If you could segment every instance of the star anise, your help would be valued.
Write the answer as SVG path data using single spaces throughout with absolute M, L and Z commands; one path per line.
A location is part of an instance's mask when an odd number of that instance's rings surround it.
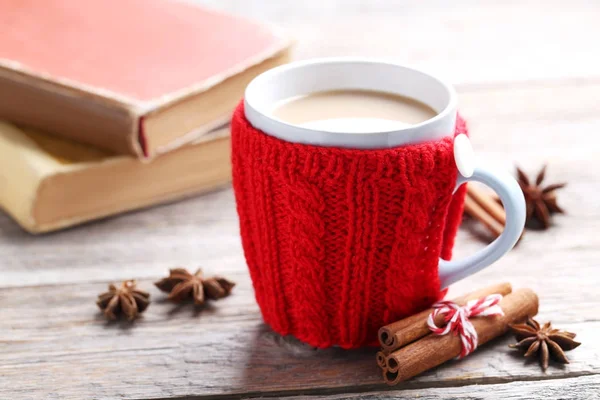
M 193 275 L 184 268 L 176 268 L 170 270 L 170 275 L 154 284 L 161 290 L 169 293 L 168 299 L 178 303 L 188 299 L 193 299 L 195 305 L 200 305 L 204 304 L 206 298 L 216 300 L 228 296 L 235 285 L 236 284 L 224 278 L 218 276 L 205 279 L 204 280 L 202 270 L 198 269 Z
M 547 229 L 550 225 L 551 213 L 564 213 L 564 211 L 557 203 L 555 191 L 564 187 L 566 183 L 553 184 L 543 187 L 541 186 L 545 176 L 546 166 L 544 166 L 538 174 L 533 183 L 521 169 L 517 167 L 518 182 L 523 192 L 525 198 L 527 210 L 527 221 L 529 226 L 534 219 L 540 222 L 543 229 Z
M 151 296 L 147 292 L 137 289 L 135 280 L 125 280 L 119 288 L 113 284 L 109 284 L 109 291 L 99 295 L 97 301 L 98 307 L 102 310 L 104 315 L 110 320 L 114 320 L 118 318 L 119 314 L 123 314 L 130 320 L 134 319 L 147 308 L 150 302 L 149 297 Z
M 565 364 L 569 362 L 564 352 L 578 347 L 581 343 L 574 340 L 575 333 L 553 329 L 551 323 L 547 321 L 542 327 L 535 319 L 530 318 L 523 324 L 511 324 L 510 328 L 519 343 L 510 345 L 509 347 L 518 349 L 524 352 L 525 357 L 529 357 L 534 355 L 538 355 L 542 369 L 545 371 L 549 364 L 550 357 L 557 361 Z

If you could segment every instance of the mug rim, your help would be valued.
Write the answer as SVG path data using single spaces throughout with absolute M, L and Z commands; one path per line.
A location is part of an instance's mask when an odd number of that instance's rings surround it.
M 331 147 L 360 148 L 386 148 L 438 139 L 453 134 L 456 122 L 457 96 L 454 87 L 439 77 L 394 61 L 378 59 L 350 57 L 333 57 L 312 59 L 293 62 L 276 67 L 264 72 L 253 79 L 246 88 L 244 99 L 244 113 L 251 125 L 267 134 L 289 142 Z M 271 111 L 274 101 L 265 100 L 265 91 L 293 91 L 286 98 L 326 90 L 353 89 L 373 90 L 415 98 L 435 109 L 437 115 L 425 121 L 396 129 L 349 133 L 329 131 L 305 127 L 286 122 L 272 115 Z M 328 67 L 339 68 L 346 68 L 350 71 L 363 68 L 401 75 L 413 78 L 411 83 L 405 85 L 417 91 L 419 86 L 413 82 L 425 82 L 444 96 L 442 107 L 434 107 L 429 100 L 399 92 L 405 89 L 400 86 L 395 90 L 390 90 L 383 76 L 367 77 L 363 74 L 358 76 L 350 73 L 351 87 L 336 87 L 335 83 L 326 82 L 325 79 L 309 81 L 307 86 L 315 87 L 333 85 L 331 89 L 309 90 L 305 93 L 294 93 L 301 89 L 289 87 L 288 83 L 296 73 L 296 79 L 308 70 Z M 373 82 L 384 85 L 380 91 Z M 283 79 L 283 85 L 277 79 Z

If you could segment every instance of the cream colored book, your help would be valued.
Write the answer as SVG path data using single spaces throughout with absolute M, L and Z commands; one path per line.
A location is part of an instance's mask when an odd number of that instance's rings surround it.
M 0 121 L 0 206 L 26 230 L 32 233 L 41 233 L 72 226 L 84 222 L 205 192 L 228 184 L 231 178 L 229 126 L 218 129 L 190 144 L 157 157 L 151 162 L 144 162 L 129 156 L 115 156 L 85 145 L 47 135 L 41 132 Z

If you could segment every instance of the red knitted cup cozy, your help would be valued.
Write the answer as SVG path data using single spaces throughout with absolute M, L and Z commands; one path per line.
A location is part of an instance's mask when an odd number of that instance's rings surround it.
M 443 297 L 438 276 L 438 257 L 449 259 L 462 213 L 465 186 L 452 196 L 457 176 L 452 141 L 449 137 L 438 141 L 387 149 L 363 150 L 313 146 L 287 142 L 268 135 L 252 127 L 244 116 L 243 103 L 234 112 L 232 124 L 232 148 L 233 180 L 244 251 L 258 302 L 265 321 L 277 332 L 283 335 L 291 334 L 310 345 L 321 348 L 335 345 L 351 348 L 374 344 L 379 327 L 427 308 Z M 455 133 L 466 133 L 465 123 L 459 118 Z

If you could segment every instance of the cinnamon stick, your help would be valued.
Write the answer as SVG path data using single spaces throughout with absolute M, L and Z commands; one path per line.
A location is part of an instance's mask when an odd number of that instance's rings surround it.
M 388 369 L 384 369 L 383 375 L 387 385 L 394 385 L 400 382 L 411 378 L 421 373 L 444 363 L 459 355 L 461 351 L 461 340 L 457 335 L 449 334 L 440 336 L 431 334 L 390 354 L 387 359 Z M 531 289 L 520 289 L 503 297 L 499 304 L 504 312 L 504 316 L 475 317 L 471 321 L 477 333 L 479 346 L 505 333 L 508 329 L 508 324 L 524 320 L 527 317 L 532 317 L 538 313 L 538 296 Z
M 380 351 L 376 354 L 377 365 L 378 364 L 380 368 L 384 369 L 387 368 L 386 355 L 384 352 Z
M 483 224 L 494 237 L 498 237 L 502 232 L 505 226 L 499 222 L 491 215 L 479 204 L 470 196 L 468 194 L 465 198 L 464 207 L 465 212 L 473 218 Z
M 496 201 L 494 197 L 485 191 L 478 187 L 473 185 L 467 185 L 467 195 L 471 198 L 482 208 L 494 219 L 503 226 L 506 224 L 506 214 L 504 208 Z
M 430 332 L 427 326 L 427 319 L 429 314 L 434 310 L 430 308 L 412 316 L 382 327 L 378 333 L 379 341 L 382 347 L 382 351 L 387 355 L 401 347 L 421 338 Z M 463 307 L 468 301 L 481 298 L 493 294 L 508 295 L 512 290 L 511 283 L 505 282 L 480 289 L 454 299 L 451 301 Z M 444 320 L 435 320 L 436 324 L 441 325 Z

